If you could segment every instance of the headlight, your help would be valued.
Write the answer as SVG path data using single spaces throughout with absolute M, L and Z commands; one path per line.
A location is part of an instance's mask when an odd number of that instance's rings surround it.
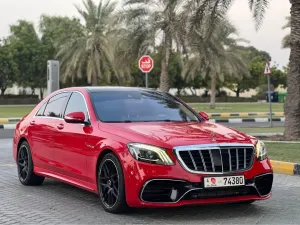
M 128 145 L 128 148 L 132 156 L 137 160 L 144 162 L 156 164 L 167 165 L 174 165 L 173 161 L 171 159 L 165 150 L 161 148 L 149 145 L 137 143 L 132 143 Z
M 257 159 L 261 161 L 267 158 L 267 152 L 265 144 L 261 141 L 258 141 L 256 145 L 256 151 Z

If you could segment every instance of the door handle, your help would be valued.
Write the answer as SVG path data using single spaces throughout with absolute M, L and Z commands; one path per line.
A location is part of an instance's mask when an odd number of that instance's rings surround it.
M 57 128 L 60 130 L 61 130 L 65 127 L 64 126 L 63 124 L 59 124 L 58 126 L 57 124 Z
M 31 121 L 30 124 L 31 125 L 35 125 L 35 121 Z

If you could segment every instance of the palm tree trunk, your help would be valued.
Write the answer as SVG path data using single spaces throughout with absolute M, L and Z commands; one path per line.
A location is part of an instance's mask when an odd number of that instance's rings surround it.
M 94 73 L 92 75 L 92 83 L 91 81 L 92 86 L 97 86 L 98 84 L 97 79 L 97 75 L 98 74 Z
M 2 96 L 4 96 L 4 94 L 6 90 L 6 88 L 4 87 L 0 89 L 1 95 Z
M 215 109 L 216 92 L 216 89 L 217 77 L 215 73 L 213 73 L 211 77 L 211 89 L 210 104 L 210 109 Z
M 169 78 L 168 74 L 169 64 L 169 60 L 172 46 L 171 45 L 171 40 L 169 35 L 168 32 L 165 32 L 164 48 L 164 55 L 162 59 L 161 66 L 160 84 L 160 88 L 158 88 L 162 91 L 167 92 L 169 91 Z
M 291 35 L 290 44 L 291 48 L 290 57 L 290 69 L 289 73 L 287 77 L 287 86 L 288 86 L 286 102 L 284 108 L 286 120 L 285 123 L 285 130 L 284 134 L 285 138 L 291 140 L 300 139 L 300 78 L 300 69 L 299 65 L 300 59 L 300 0 L 290 0 L 291 6 Z
M 44 90 L 41 86 L 40 88 L 40 99 L 43 100 L 44 98 Z

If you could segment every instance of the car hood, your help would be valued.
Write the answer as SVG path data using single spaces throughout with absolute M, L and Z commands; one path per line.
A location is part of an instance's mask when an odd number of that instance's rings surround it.
M 112 126 L 120 128 L 120 134 L 124 137 L 124 130 L 127 130 L 130 139 L 138 139 L 133 141 L 139 141 L 139 138 L 146 137 L 155 140 L 173 147 L 176 146 L 197 144 L 214 143 L 252 143 L 251 139 L 252 138 L 238 131 L 225 126 L 213 123 L 207 122 L 194 122 L 190 123 L 180 122 L 164 122 L 160 123 L 127 123 L 109 124 Z M 131 134 L 139 134 L 137 138 L 136 135 Z M 117 135 L 119 133 L 115 129 Z

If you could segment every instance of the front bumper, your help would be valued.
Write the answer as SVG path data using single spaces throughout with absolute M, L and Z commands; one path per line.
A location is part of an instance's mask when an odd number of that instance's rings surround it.
M 270 194 L 273 180 L 273 176 L 272 172 L 267 174 L 260 175 L 250 179 L 246 180 L 245 186 L 228 187 L 220 188 L 213 188 L 205 189 L 202 182 L 196 183 L 192 183 L 180 180 L 173 180 L 155 179 L 147 181 L 143 187 L 140 194 L 140 198 L 143 202 L 154 203 L 178 203 L 185 200 L 200 200 L 222 198 L 242 197 L 253 196 L 261 198 L 265 198 Z
M 125 166 L 125 183 L 127 204 L 132 207 L 167 207 L 200 204 L 223 203 L 235 202 L 253 200 L 264 200 L 271 197 L 271 191 L 273 183 L 273 171 L 269 159 L 262 161 L 255 161 L 251 169 L 246 171 L 223 175 L 219 174 L 215 175 L 211 174 L 193 174 L 188 172 L 177 163 L 173 166 L 167 166 L 155 165 L 139 162 L 135 160 L 130 161 Z M 233 176 L 236 175 L 245 175 L 245 186 L 236 187 L 216 188 L 205 189 L 202 182 L 205 177 L 214 176 Z

